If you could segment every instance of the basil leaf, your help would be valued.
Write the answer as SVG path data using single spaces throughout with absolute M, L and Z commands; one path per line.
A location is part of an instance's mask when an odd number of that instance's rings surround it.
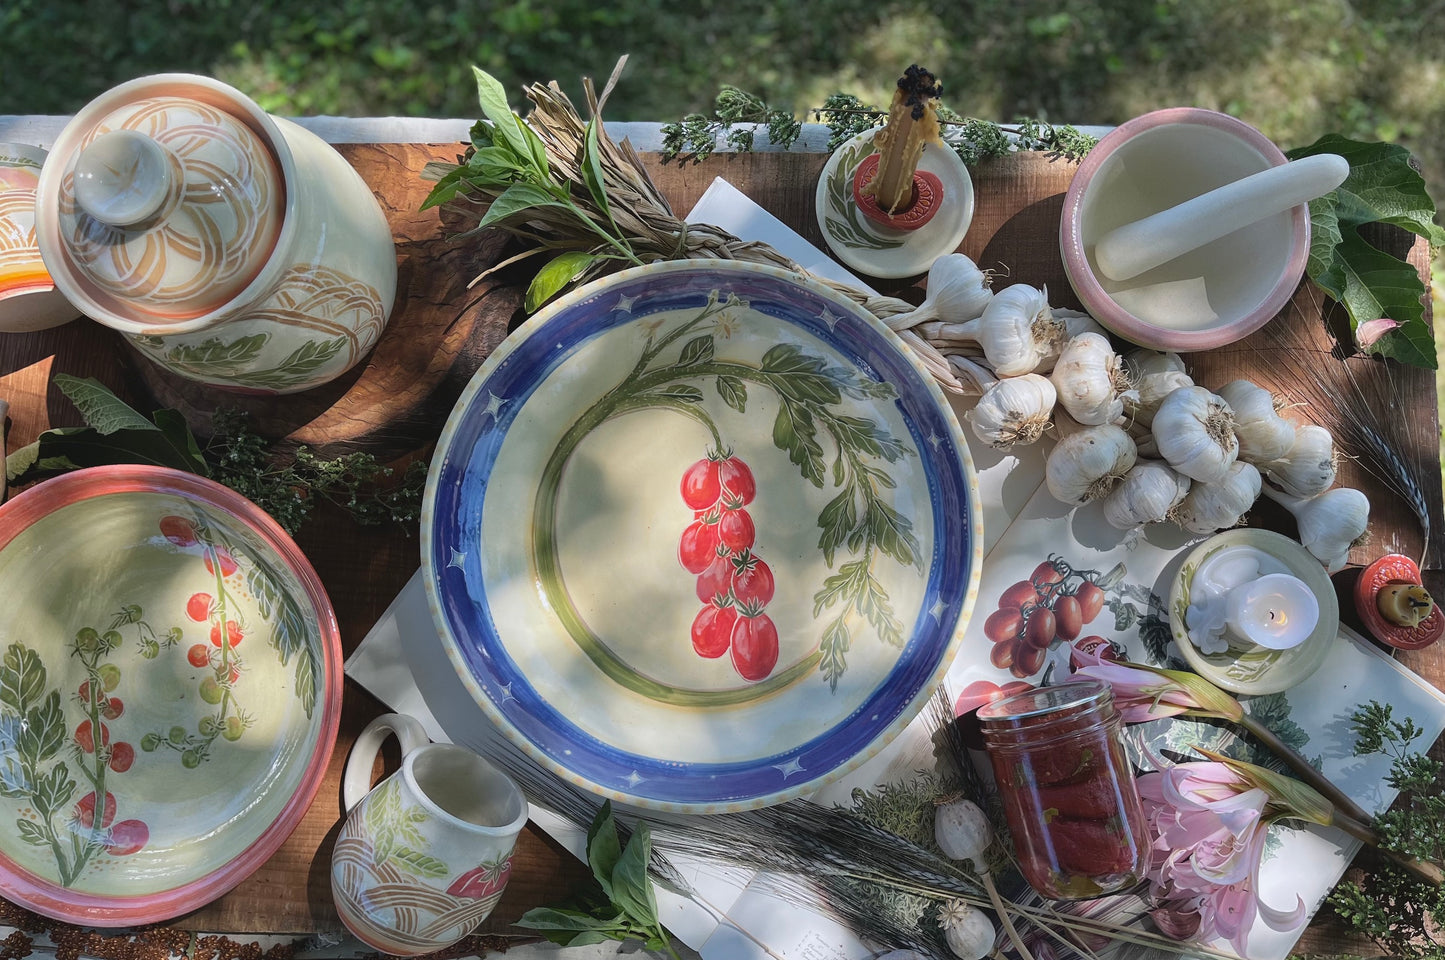
M 606 800 L 589 828 L 587 844 L 588 861 L 594 875 L 609 900 L 615 900 L 612 877 L 622 853 L 610 802 Z
M 158 430 L 154 424 L 119 398 L 100 382 L 92 378 L 79 378 L 65 374 L 56 374 L 53 378 L 53 383 L 75 406 L 87 424 L 103 435 L 109 435 L 123 429 L 138 430 Z
M 635 830 L 612 873 L 612 899 L 635 922 L 642 926 L 653 927 L 658 924 L 656 899 L 647 870 L 651 854 L 650 833 L 645 823 L 638 823 Z
M 534 312 L 569 284 L 598 259 L 596 255 L 583 251 L 568 251 L 560 254 L 547 263 L 536 275 L 526 293 L 524 306 L 528 313 Z
M 1424 318 L 1424 285 L 1413 266 L 1371 245 L 1358 233 L 1361 226 L 1371 223 L 1390 223 L 1438 244 L 1445 242 L 1445 231 L 1433 223 L 1435 208 L 1418 173 L 1410 165 L 1410 152 L 1395 144 L 1358 142 L 1332 134 L 1287 154 L 1291 160 L 1330 152 L 1345 157 L 1351 170 L 1338 189 L 1309 203 L 1312 233 L 1307 273 L 1315 283 L 1347 309 L 1353 330 L 1374 319 L 1390 318 L 1401 325 L 1377 341 L 1370 350 L 1404 362 L 1433 369 L 1437 365 L 1430 327 Z
M 495 223 L 515 215 L 528 213 L 538 207 L 551 207 L 566 209 L 565 205 L 559 202 L 549 193 L 540 187 L 531 184 L 519 183 L 510 186 L 492 202 L 474 230 L 479 231 Z
M 521 129 L 521 121 L 513 112 L 508 102 L 504 87 L 492 76 L 474 65 L 473 69 L 477 85 L 480 106 L 485 117 L 492 122 L 494 139 L 499 137 L 510 146 L 519 159 L 532 157 L 531 147 Z

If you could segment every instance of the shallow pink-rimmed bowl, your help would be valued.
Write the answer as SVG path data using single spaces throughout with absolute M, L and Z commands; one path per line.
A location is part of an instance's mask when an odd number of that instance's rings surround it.
M 127 464 L 76 471 L 31 488 L 0 507 L 0 762 L 0 895 L 47 916 L 86 925 L 129 926 L 169 919 L 205 904 L 237 885 L 273 854 L 300 822 L 321 784 L 339 727 L 342 687 L 340 636 L 330 602 L 311 565 L 286 533 L 254 504 L 219 484 L 184 472 Z
M 1310 243 L 1309 208 L 1303 204 L 1255 223 L 1122 283 L 1100 275 L 1093 260 L 1093 246 L 1104 233 L 1249 175 L 1287 162 L 1279 148 L 1253 127 L 1228 115 L 1200 108 L 1173 108 L 1152 112 L 1129 121 L 1105 135 L 1086 157 L 1066 194 L 1060 228 L 1061 255 L 1071 285 L 1089 313 L 1116 334 L 1140 345 L 1182 353 L 1210 349 L 1242 339 L 1268 322 L 1288 303 L 1303 275 Z

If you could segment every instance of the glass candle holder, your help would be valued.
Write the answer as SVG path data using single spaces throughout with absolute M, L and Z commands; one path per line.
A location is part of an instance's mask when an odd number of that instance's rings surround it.
M 1047 898 L 1061 900 L 1094 898 L 1128 889 L 1143 880 L 1150 858 L 1148 832 L 1132 771 L 1120 738 L 1120 722 L 1108 684 L 1090 679 L 1031 690 L 984 706 L 977 713 L 1023 873 L 1036 892 Z

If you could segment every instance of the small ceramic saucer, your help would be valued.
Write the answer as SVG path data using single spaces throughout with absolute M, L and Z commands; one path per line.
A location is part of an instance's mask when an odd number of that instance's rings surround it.
M 1223 689 L 1239 694 L 1257 695 L 1281 692 L 1301 682 L 1322 665 L 1339 633 L 1338 601 L 1331 580 L 1318 560 L 1296 541 L 1275 532 L 1241 527 L 1215 535 L 1189 553 L 1173 581 L 1169 598 L 1169 618 L 1172 635 L 1185 660 L 1195 671 Z M 1224 653 L 1205 654 L 1189 639 L 1185 621 L 1193 578 L 1204 562 L 1222 551 L 1237 547 L 1254 548 L 1276 562 L 1276 569 L 1260 569 L 1260 573 L 1286 572 L 1304 581 L 1319 601 L 1319 619 L 1314 631 L 1298 646 L 1284 650 L 1273 650 L 1235 639 Z
M 1439 640 L 1445 633 L 1445 615 L 1437 602 L 1429 617 L 1413 628 L 1392 624 L 1379 613 L 1376 599 L 1381 589 L 1391 583 L 1421 584 L 1422 580 L 1417 563 L 1404 555 L 1392 554 L 1380 558 L 1363 570 L 1354 588 L 1356 609 L 1364 625 L 1375 638 L 1397 649 L 1408 650 L 1421 649 Z
M 956 251 L 970 225 L 974 209 L 974 190 L 966 166 L 952 149 L 930 144 L 925 149 L 917 169 L 938 176 L 943 188 L 943 199 L 937 214 L 926 224 L 913 231 L 890 231 L 867 220 L 854 202 L 852 192 L 853 176 L 862 162 L 872 154 L 872 140 L 881 127 L 858 134 L 831 155 L 818 181 L 815 202 L 818 223 L 832 253 L 846 265 L 876 278 L 901 278 L 924 273 L 938 257 Z

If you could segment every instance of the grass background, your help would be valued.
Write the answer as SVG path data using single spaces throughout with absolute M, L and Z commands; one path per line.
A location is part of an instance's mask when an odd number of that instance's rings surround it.
M 519 104 L 521 83 L 557 79 L 577 99 L 582 74 L 605 79 L 619 53 L 632 53 L 628 71 L 609 103 L 609 120 L 669 120 L 709 107 L 720 83 L 732 83 L 800 114 L 837 89 L 885 103 L 893 77 L 910 62 L 923 63 L 944 79 L 947 104 L 964 113 L 1003 121 L 1026 115 L 1077 123 L 1114 124 L 1154 108 L 1189 104 L 1222 110 L 1252 123 L 1285 148 L 1307 144 L 1325 132 L 1400 142 L 1415 152 L 1434 196 L 1445 195 L 1445 0 L 1070 0 L 962 0 L 931 5 L 873 0 L 690 0 L 678 4 L 655 0 L 523 0 L 519 2 L 343 0 L 309 11 L 297 0 L 8 0 L 0 5 L 0 113 L 70 113 L 113 84 L 147 73 L 177 70 L 211 74 L 242 89 L 270 111 L 286 114 L 476 116 L 472 63 L 500 77 Z M 1445 310 L 1436 299 L 1437 335 Z

